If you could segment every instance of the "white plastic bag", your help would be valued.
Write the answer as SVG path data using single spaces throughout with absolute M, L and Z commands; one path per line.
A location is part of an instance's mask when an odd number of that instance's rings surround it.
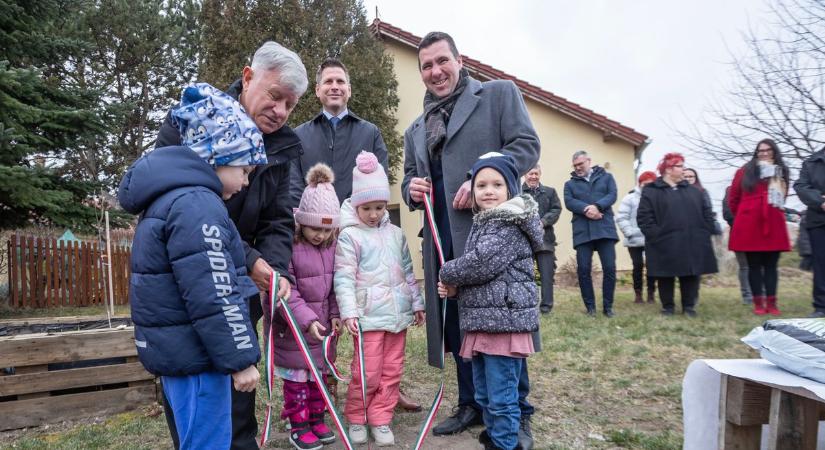
M 763 358 L 794 374 L 820 382 L 825 384 L 825 319 L 782 319 L 766 321 L 761 327 L 756 327 L 746 336 L 741 339 L 746 344 L 759 351 Z

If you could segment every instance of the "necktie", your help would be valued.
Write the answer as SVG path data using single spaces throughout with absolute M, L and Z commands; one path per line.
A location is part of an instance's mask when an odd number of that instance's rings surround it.
M 337 126 L 341 119 L 338 117 L 331 117 L 330 120 L 333 130 L 337 130 Z

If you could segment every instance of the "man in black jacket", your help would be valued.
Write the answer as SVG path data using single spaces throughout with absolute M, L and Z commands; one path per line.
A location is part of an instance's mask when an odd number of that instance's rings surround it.
M 289 164 L 301 154 L 301 144 L 298 137 L 286 124 L 290 114 L 305 91 L 308 84 L 305 67 L 298 55 L 271 40 L 262 45 L 254 55 L 250 66 L 244 67 L 241 78 L 230 85 L 226 93 L 239 101 L 263 134 L 268 163 L 249 174 L 249 185 L 226 202 L 227 209 L 243 240 L 248 272 L 263 293 L 269 290 L 270 273 L 274 270 L 281 275 L 277 296 L 282 297 L 289 295 L 288 265 L 291 257 L 294 223 L 289 194 Z M 255 415 L 255 391 L 249 393 L 232 390 L 232 449 L 256 449 L 257 423 Z M 172 116 L 168 114 L 156 141 L 155 148 L 180 145 L 179 129 Z M 252 301 L 249 306 L 251 319 L 255 330 L 263 312 L 260 302 Z M 172 414 L 164 399 L 164 404 L 175 448 L 180 448 Z
M 361 118 L 348 109 L 348 101 L 351 96 L 351 89 L 348 71 L 342 62 L 333 58 L 327 58 L 319 67 L 316 74 L 315 93 L 322 106 L 322 111 L 312 119 L 298 126 L 295 130 L 302 142 L 303 154 L 292 162 L 290 193 L 293 202 L 293 206 L 297 207 L 306 184 L 305 177 L 310 168 L 319 162 L 323 162 L 332 168 L 335 176 L 334 186 L 340 203 L 352 195 L 352 172 L 355 165 L 355 158 L 362 150 L 374 153 L 387 172 L 388 170 L 388 153 L 380 131 L 376 125 Z
M 805 226 L 808 231 L 812 253 L 814 278 L 813 289 L 813 301 L 814 313 L 809 317 L 820 318 L 825 317 L 825 146 L 804 162 L 798 179 L 794 187 L 800 199 L 808 208 L 805 217 Z
M 553 297 L 554 275 L 556 264 L 555 249 L 556 243 L 553 225 L 558 221 L 562 208 L 560 200 L 554 188 L 540 184 L 541 170 L 540 164 L 536 164 L 525 176 L 525 183 L 522 188 L 524 192 L 532 196 L 538 204 L 539 214 L 544 230 L 544 239 L 542 247 L 535 255 L 541 279 L 541 298 L 540 309 L 543 314 L 549 314 L 553 307 L 554 301 Z

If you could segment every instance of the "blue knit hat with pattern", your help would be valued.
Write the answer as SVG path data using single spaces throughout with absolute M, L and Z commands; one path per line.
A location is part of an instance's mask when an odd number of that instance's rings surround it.
M 471 186 L 473 186 L 475 178 L 478 172 L 485 168 L 492 168 L 501 174 L 506 182 L 509 198 L 513 198 L 521 193 L 521 186 L 519 182 L 520 177 L 513 157 L 497 152 L 489 152 L 480 156 L 473 166 L 471 173 Z
M 241 166 L 266 164 L 267 160 L 262 134 L 240 103 L 228 95 L 206 83 L 196 83 L 185 88 L 182 94 L 180 106 L 172 111 L 171 115 L 177 123 L 181 136 L 182 145 L 189 147 L 212 166 Z

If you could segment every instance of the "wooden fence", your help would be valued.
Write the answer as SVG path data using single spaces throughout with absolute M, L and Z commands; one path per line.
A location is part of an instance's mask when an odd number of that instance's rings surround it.
M 108 281 L 105 244 L 101 247 L 97 242 L 79 241 L 71 242 L 59 241 L 55 238 L 46 238 L 14 234 L 8 239 L 9 279 L 9 305 L 14 308 L 50 308 L 54 307 L 104 305 L 107 300 L 106 288 Z M 112 281 L 114 297 L 114 304 L 128 304 L 129 263 L 131 251 L 129 247 L 112 245 Z

